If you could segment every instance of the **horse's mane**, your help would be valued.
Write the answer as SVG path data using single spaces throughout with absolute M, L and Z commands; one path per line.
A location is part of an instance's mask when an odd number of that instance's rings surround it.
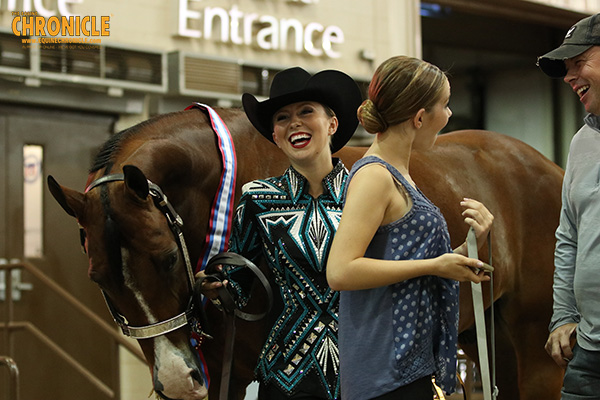
M 116 133 L 109 138 L 101 147 L 93 161 L 92 165 L 89 171 L 91 173 L 95 172 L 104 168 L 107 174 L 110 170 L 121 147 L 128 139 L 143 131 L 148 126 L 162 120 L 170 114 L 166 114 L 157 116 Z M 123 279 L 121 253 L 121 233 L 119 225 L 113 218 L 108 194 L 106 186 L 101 187 L 101 199 L 106 217 L 104 233 L 109 266 L 116 272 L 114 276 Z
M 109 138 L 101 147 L 93 161 L 92 165 L 89 170 L 89 174 L 104 168 L 108 171 L 112 165 L 113 161 L 113 155 L 115 155 L 121 147 L 122 142 L 142 131 L 147 126 L 155 123 L 165 118 L 173 115 L 174 113 L 166 114 L 159 115 L 116 133 Z

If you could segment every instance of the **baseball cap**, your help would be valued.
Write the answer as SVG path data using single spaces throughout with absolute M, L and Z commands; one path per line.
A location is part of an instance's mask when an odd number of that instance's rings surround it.
M 544 73 L 553 78 L 561 78 L 565 76 L 567 71 L 564 62 L 566 60 L 578 56 L 593 46 L 600 45 L 600 13 L 583 19 L 578 22 L 569 29 L 566 34 L 562 44 L 557 48 L 537 58 L 537 64 Z

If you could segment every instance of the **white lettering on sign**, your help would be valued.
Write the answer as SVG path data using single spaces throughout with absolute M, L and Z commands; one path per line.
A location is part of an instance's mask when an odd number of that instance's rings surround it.
M 223 42 L 249 46 L 255 44 L 262 49 L 271 51 L 282 50 L 287 50 L 289 45 L 296 53 L 305 52 L 314 57 L 326 56 L 330 58 L 337 58 L 342 57 L 338 47 L 344 43 L 344 32 L 337 26 L 324 26 L 316 22 L 310 22 L 305 26 L 299 21 L 295 19 L 278 18 L 268 15 L 260 16 L 254 13 L 244 14 L 235 4 L 228 10 L 218 7 L 205 7 L 202 11 L 189 8 L 190 0 L 179 0 L 178 29 L 177 33 L 181 36 L 195 38 L 203 38 L 207 40 L 219 40 Z M 203 28 L 199 29 L 190 28 L 190 25 Z M 213 34 L 218 36 L 213 38 Z

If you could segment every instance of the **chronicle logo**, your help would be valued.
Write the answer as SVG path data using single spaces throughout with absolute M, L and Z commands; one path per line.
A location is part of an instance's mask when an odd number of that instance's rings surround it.
M 61 17 L 53 16 L 47 17 L 41 16 L 35 11 L 13 11 L 12 32 L 17 36 L 55 36 L 59 35 L 82 36 L 109 36 L 110 16 L 103 16 L 99 17 L 93 16 L 77 16 Z
M 21 39 L 24 44 L 40 43 L 41 44 L 59 44 L 63 43 L 84 44 L 97 44 L 101 43 L 101 37 L 110 36 L 110 16 L 104 16 L 99 17 L 93 16 L 50 16 L 48 17 L 39 15 L 37 11 L 12 11 L 13 19 L 11 26 L 13 34 L 17 36 L 29 36 L 33 37 Z

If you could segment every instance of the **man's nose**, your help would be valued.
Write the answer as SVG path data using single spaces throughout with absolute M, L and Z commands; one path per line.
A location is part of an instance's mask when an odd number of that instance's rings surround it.
M 569 82 L 575 78 L 575 76 L 574 69 L 572 68 L 566 67 L 566 73 L 563 79 L 564 82 L 568 84 L 571 83 Z

